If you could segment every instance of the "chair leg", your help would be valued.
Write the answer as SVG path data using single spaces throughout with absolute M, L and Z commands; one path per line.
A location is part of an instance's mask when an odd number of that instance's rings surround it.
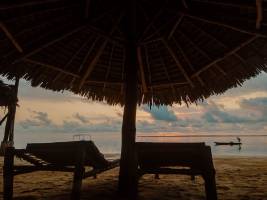
M 84 174 L 85 169 L 84 168 L 85 151 L 84 149 L 78 153 L 77 156 L 77 161 L 74 172 L 73 182 L 71 198 L 73 200 L 79 200 L 81 195 L 81 191 L 82 181 Z
M 154 179 L 160 179 L 159 174 L 155 174 L 154 177 Z
M 204 175 L 203 174 L 204 181 L 205 179 L 205 183 L 206 199 L 209 200 L 217 200 L 217 191 L 216 186 L 215 173 L 208 173 Z
M 13 173 L 14 159 L 14 149 L 13 147 L 9 147 L 5 149 L 4 163 L 3 170 L 3 196 L 4 200 L 11 200 L 13 197 L 13 181 L 14 177 Z

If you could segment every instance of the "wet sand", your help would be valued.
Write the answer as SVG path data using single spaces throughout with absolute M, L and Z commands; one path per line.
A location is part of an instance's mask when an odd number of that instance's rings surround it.
M 242 157 L 222 157 L 213 159 L 217 173 L 216 177 L 217 183 L 218 196 L 220 200 L 267 200 L 267 157 L 262 158 Z M 14 199 L 21 200 L 49 199 L 62 200 L 69 199 L 72 182 L 72 174 L 63 172 L 36 172 L 28 174 L 15 176 L 14 187 Z M 179 199 L 186 200 L 198 200 L 205 199 L 205 192 L 202 178 L 198 177 L 192 182 L 188 176 L 174 175 L 161 175 L 159 180 L 154 179 L 153 175 L 146 175 L 139 181 L 139 200 L 175 200 Z M 83 181 L 82 192 L 82 199 L 101 200 L 119 199 L 117 195 L 118 168 L 99 174 L 97 179 L 88 178 Z M 2 178 L 0 183 L 0 192 L 2 197 Z M 1 157 L 0 162 L 2 166 L 3 160 Z M 16 160 L 16 162 L 21 164 L 21 161 Z M 0 174 L 2 176 L 2 168 Z

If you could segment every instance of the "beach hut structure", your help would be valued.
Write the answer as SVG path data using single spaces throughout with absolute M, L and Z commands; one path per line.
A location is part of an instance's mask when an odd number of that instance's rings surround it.
M 239 86 L 246 80 L 259 74 L 262 70 L 266 71 L 267 43 L 267 4 L 266 0 L 167 0 L 158 1 L 148 0 L 111 1 L 107 0 L 26 0 L 22 1 L 10 0 L 0 2 L 0 74 L 8 78 L 21 77 L 31 82 L 33 86 L 37 86 L 56 91 L 69 90 L 97 101 L 105 101 L 111 105 L 119 104 L 124 106 L 124 110 L 122 130 L 122 144 L 119 185 L 121 190 L 129 191 L 136 182 L 136 170 L 137 160 L 135 152 L 136 120 L 136 109 L 138 104 L 161 105 L 171 105 L 175 103 L 182 103 L 191 104 L 215 94 L 220 94 L 233 87 Z

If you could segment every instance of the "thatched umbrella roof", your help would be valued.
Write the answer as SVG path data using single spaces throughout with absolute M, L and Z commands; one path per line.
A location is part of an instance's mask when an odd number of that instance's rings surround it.
M 267 46 L 267 2 L 263 0 L 248 1 L 240 0 L 233 1 L 227 0 L 183 0 L 179 1 L 169 0 L 162 1 L 146 0 L 138 0 L 136 25 L 138 66 L 138 103 L 168 104 L 185 102 L 191 103 L 214 94 L 223 93 L 226 89 L 240 85 L 247 79 L 256 75 L 262 70 L 266 70 Z M 125 46 L 128 42 L 125 29 L 127 14 L 124 10 L 125 1 L 95 0 L 88 1 L 52 0 L 43 1 L 39 0 L 32 0 L 1 2 L 0 11 L 0 73 L 12 79 L 18 75 L 31 81 L 34 86 L 39 85 L 45 88 L 55 90 L 69 90 L 89 97 L 95 100 L 105 100 L 110 104 L 124 104 L 125 61 L 126 59 Z
M 14 105 L 14 102 L 16 105 L 17 99 L 17 95 L 16 95 L 14 87 L 6 84 L 5 85 L 1 79 L 0 82 L 0 108 L 1 106 L 6 107 L 10 105 Z

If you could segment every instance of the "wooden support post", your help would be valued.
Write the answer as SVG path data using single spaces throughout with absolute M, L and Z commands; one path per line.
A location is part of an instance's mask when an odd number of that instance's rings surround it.
M 10 113 L 11 117 L 10 132 L 9 139 L 8 139 L 10 143 L 12 143 L 13 146 L 14 140 L 14 128 L 15 122 L 16 112 L 17 102 L 16 102 L 12 105 Z M 18 77 L 15 79 L 14 92 L 17 98 L 18 94 L 19 82 L 19 77 Z
M 203 178 L 205 181 L 205 185 L 206 199 L 209 200 L 217 200 L 217 195 L 216 182 L 215 173 L 216 173 L 214 168 L 212 155 L 210 147 L 207 147 L 204 153 L 206 162 L 204 171 Z
M 3 194 L 4 200 L 11 200 L 13 197 L 13 181 L 14 173 L 13 175 L 14 157 L 14 149 L 13 147 L 9 147 L 5 149 L 4 163 L 3 170 Z
M 82 182 L 85 170 L 84 167 L 85 153 L 85 148 L 82 146 L 80 150 L 77 153 L 77 160 L 74 173 L 73 182 L 71 198 L 73 200 L 79 200 L 81 195 L 81 190 Z
M 205 173 L 203 176 L 203 177 L 205 181 L 205 185 L 206 199 L 209 200 L 217 200 L 217 192 L 216 188 L 215 173 L 211 172 L 213 173 Z
M 8 108 L 8 113 L 7 120 L 5 125 L 5 129 L 4 133 L 5 131 L 4 135 L 3 142 L 7 142 L 10 134 L 10 128 L 12 123 L 11 112 L 11 107 L 13 106 L 9 105 Z
M 125 98 L 125 102 L 123 118 L 122 131 L 122 144 L 120 165 L 119 184 L 119 191 L 125 194 L 132 194 L 136 193 L 137 181 L 137 159 L 135 147 L 136 127 L 136 119 L 137 97 L 137 82 L 136 55 L 136 51 L 128 48 L 128 59 L 126 73 L 126 80 L 125 91 L 126 89 Z
M 154 178 L 156 179 L 160 179 L 159 174 L 155 174 Z
M 130 13 L 126 15 L 128 22 L 127 32 L 128 36 L 128 42 L 126 48 L 126 67 L 125 71 L 126 75 L 125 90 L 125 95 L 124 102 L 125 102 L 123 118 L 122 129 L 122 144 L 120 165 L 119 182 L 119 191 L 121 195 L 126 196 L 130 198 L 135 198 L 137 191 L 137 160 L 135 140 L 136 136 L 136 113 L 138 94 L 137 76 L 138 62 L 137 56 L 136 33 L 136 0 L 127 1 L 126 5 Z
M 5 148 L 5 146 L 13 146 L 14 138 L 14 127 L 16 111 L 17 102 L 14 102 L 14 104 L 10 104 L 8 107 L 8 112 L 7 119 L 5 127 L 5 131 L 3 140 L 2 144 L 4 145 L 3 148 Z M 14 92 L 16 96 L 18 95 L 19 79 L 20 78 L 16 78 L 16 81 L 14 87 Z

